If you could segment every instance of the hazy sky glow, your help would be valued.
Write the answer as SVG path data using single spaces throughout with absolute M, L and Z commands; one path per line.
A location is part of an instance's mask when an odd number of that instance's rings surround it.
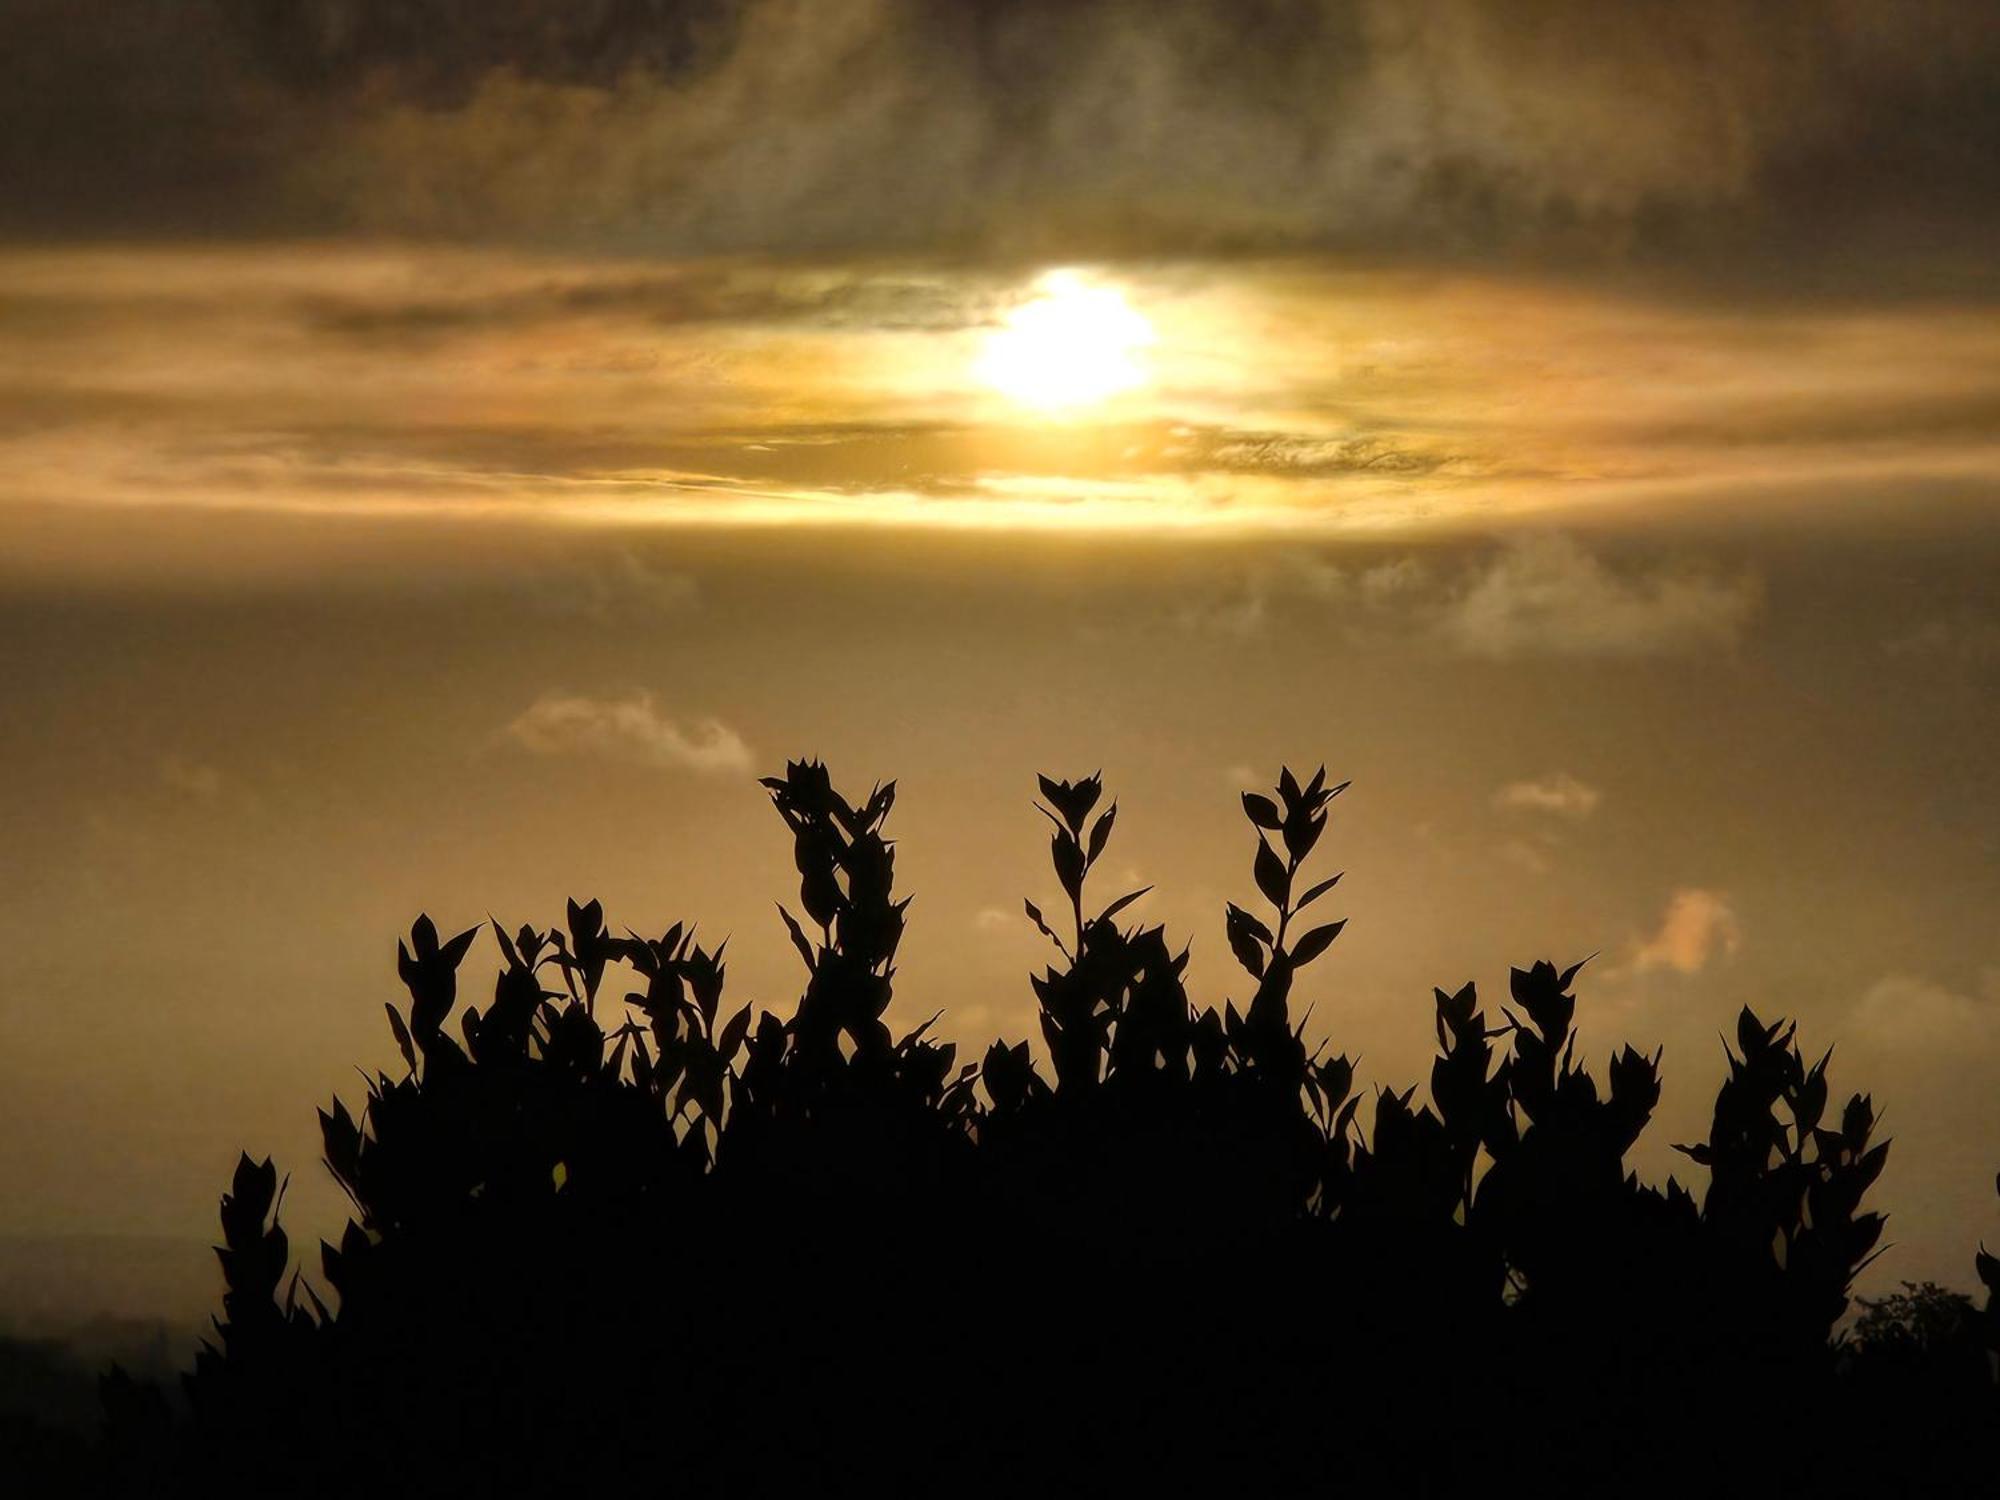
M 2000 9 L 1974 0 L 1642 0 L 1155 0 L 697 0 L 654 4 L 433 0 L 416 26 L 389 0 L 130 0 L 114 25 L 65 0 L 0 0 L 17 48 L 0 110 L 0 873 L 1 1318 L 89 1311 L 47 1248 L 65 1234 L 166 1236 L 165 1260 L 110 1300 L 182 1312 L 210 1290 L 202 1238 L 239 1145 L 290 1166 L 296 1244 L 329 1227 L 340 1207 L 316 1160 L 312 1107 L 388 1056 L 380 1009 L 409 919 L 554 921 L 566 896 L 602 896 L 615 922 L 731 933 L 731 990 L 782 1008 L 798 985 L 775 913 L 790 855 L 753 777 L 793 755 L 825 755 L 845 783 L 901 777 L 899 875 L 916 895 L 897 1007 L 970 1043 L 1033 1032 L 1024 894 L 1046 895 L 1031 776 L 1104 770 L 1121 803 L 1118 882 L 1159 883 L 1142 912 L 1193 938 L 1196 991 L 1228 992 L 1221 906 L 1250 886 L 1237 792 L 1288 761 L 1355 779 L 1333 826 L 1348 928 L 1305 999 L 1375 1084 L 1424 1076 L 1431 984 L 1503 986 L 1507 964 L 1599 954 L 1580 981 L 1585 1041 L 1666 1046 L 1667 1094 L 1642 1167 L 1687 1172 L 1666 1145 L 1701 1133 L 1735 1008 L 1798 1015 L 1809 1050 L 1836 1044 L 1835 1086 L 1873 1089 L 1897 1146 L 1880 1190 L 1898 1248 L 1871 1275 L 1967 1282 L 2000 1157 L 2000 770 L 2000 284 L 1995 283 Z
M 1954 305 L 1719 307 L 1519 276 L 1364 271 L 1305 261 L 1123 265 L 1051 272 L 888 265 L 585 261 L 508 253 L 319 245 L 215 249 L 91 249 L 0 253 L 9 295 L 0 320 L 0 376 L 16 416 L 0 434 L 0 471 L 9 500 L 375 515 L 495 515 L 638 527 L 790 523 L 1334 534 L 1514 521 L 1721 491 L 1841 491 L 1911 482 L 1990 483 L 2000 456 L 2000 330 Z M 1051 273 L 1081 301 L 1050 301 Z

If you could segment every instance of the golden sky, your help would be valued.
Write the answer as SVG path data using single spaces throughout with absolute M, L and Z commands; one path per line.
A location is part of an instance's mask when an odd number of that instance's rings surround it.
M 421 909 L 445 923 L 555 921 L 567 896 L 603 898 L 615 922 L 731 934 L 731 990 L 783 1008 L 798 982 L 776 913 L 791 860 L 753 777 L 796 755 L 824 755 L 844 785 L 900 777 L 898 875 L 915 896 L 897 1011 L 970 1043 L 1033 1034 L 1025 895 L 1045 896 L 1032 776 L 1103 771 L 1121 801 L 1115 881 L 1158 886 L 1139 911 L 1193 941 L 1196 992 L 1228 993 L 1221 906 L 1250 888 L 1238 793 L 1289 763 L 1353 779 L 1331 834 L 1348 928 L 1315 980 L 1313 1021 L 1382 1085 L 1424 1076 L 1431 985 L 1504 985 L 1507 964 L 1579 958 L 1585 1042 L 1666 1046 L 1666 1096 L 1640 1165 L 1685 1171 L 1666 1144 L 1700 1135 L 1736 1007 L 1796 1015 L 1841 1088 L 1873 1089 L 1897 1144 L 1880 1190 L 1897 1246 L 1876 1274 L 1966 1283 L 2000 1159 L 2000 868 L 2000 342 L 1990 175 L 2000 23 L 1989 5 L 1518 0 L 1111 3 L 709 0 L 662 6 L 437 3 L 420 35 L 375 1 L 136 0 L 109 26 L 52 0 L 0 0 L 26 36 L 1 132 L 0 404 L 0 1024 L 0 1323 L 41 1301 L 62 1235 L 163 1236 L 170 1267 L 122 1295 L 140 1312 L 209 1276 L 201 1248 L 224 1173 L 244 1145 L 292 1168 L 295 1242 L 336 1223 L 311 1111 L 386 1052 L 394 938 Z
M 1990 483 L 2000 451 L 2000 328 L 1954 304 L 1709 306 L 1586 283 L 1259 261 L 969 270 L 917 265 L 599 260 L 410 247 L 287 244 L 244 248 L 86 247 L 1 253 L 0 380 L 18 417 L 0 433 L 7 499 L 65 506 L 153 506 L 342 515 L 508 518 L 634 528 L 793 524 L 1335 536 L 1484 526 L 1631 508 L 1718 493 L 1838 492 L 1910 483 Z

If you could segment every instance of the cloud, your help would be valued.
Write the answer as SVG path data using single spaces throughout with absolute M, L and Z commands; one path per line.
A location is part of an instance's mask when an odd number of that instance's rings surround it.
M 597 698 L 551 694 L 543 696 L 505 727 L 504 736 L 530 753 L 552 756 L 591 756 L 648 766 L 706 774 L 746 773 L 753 763 L 750 748 L 736 731 L 711 717 L 686 726 L 660 714 L 650 693 L 641 691 L 624 698 Z
M 1962 993 L 1926 979 L 1905 975 L 1887 975 L 1864 992 L 1848 1019 L 1846 1031 L 1852 1037 L 1891 1056 L 1944 1053 L 1959 1057 L 1989 1053 L 2000 1044 L 2000 969 L 1988 969 L 1983 975 L 1979 994 Z
M 1536 0 L 1529 17 L 1515 0 L 841 0 L 430 0 L 412 25 L 406 0 L 125 0 L 112 27 L 69 0 L 0 0 L 15 65 L 0 161 L 15 226 L 334 228 L 610 241 L 658 250 L 976 249 L 1018 253 L 1339 245 L 1427 254 L 1714 255 L 1837 253 L 1866 235 L 1992 222 L 1985 175 L 2000 135 L 1989 82 L 2000 55 L 2000 20 L 1988 0 L 1630 0 Z
M 1284 554 L 1273 563 L 1255 567 L 1177 606 L 1174 617 L 1183 630 L 1246 639 L 1261 636 L 1271 624 L 1281 603 L 1291 602 L 1335 612 L 1349 635 L 1359 638 L 1378 627 L 1388 630 L 1394 639 L 1408 640 L 1418 620 L 1434 616 L 1439 607 L 1438 580 L 1430 567 L 1413 557 L 1400 557 L 1364 566 L 1342 565 L 1310 550 Z
M 1635 943 L 1630 962 L 1631 971 L 1641 973 L 1666 969 L 1686 976 L 1701 972 L 1718 955 L 1732 955 L 1740 945 L 1740 927 L 1735 914 L 1723 895 L 1707 889 L 1687 888 L 1673 892 L 1657 931 Z
M 1245 433 L 1226 430 L 1194 431 L 1183 441 L 1190 465 L 1224 473 L 1278 476 L 1295 479 L 1318 479 L 1363 476 L 1385 476 L 1409 479 L 1435 476 L 1447 470 L 1466 467 L 1466 460 L 1448 450 L 1408 440 L 1396 441 L 1378 437 L 1333 439 L 1272 432 Z
M 1181 630 L 1193 633 L 1215 635 L 1246 641 L 1263 634 L 1270 616 L 1270 599 L 1268 587 L 1261 579 L 1250 578 L 1239 588 L 1208 597 L 1198 597 L 1174 608 L 1174 617 Z
M 1538 779 L 1512 782 L 1494 793 L 1494 806 L 1504 810 L 1529 811 L 1550 814 L 1573 820 L 1584 820 L 1595 811 L 1601 800 L 1601 791 L 1566 772 L 1558 772 Z
M 1752 573 L 1731 574 L 1693 561 L 1611 564 L 1563 533 L 1523 537 L 1452 569 L 1407 556 L 1356 566 L 1341 566 L 1316 553 L 1302 552 L 1245 573 L 1237 580 L 1176 607 L 1176 617 L 1183 629 L 1243 638 L 1258 636 L 1273 624 L 1281 605 L 1329 612 L 1349 641 L 1374 647 L 1426 646 L 1459 655 L 1490 658 L 1537 656 L 1632 656 L 1689 652 L 1733 645 L 1762 604 L 1762 587 Z
M 214 803 L 223 791 L 223 777 L 215 767 L 176 756 L 168 756 L 161 761 L 158 768 L 161 782 L 173 791 L 198 802 Z
M 1362 567 L 1343 567 L 1313 553 L 1299 553 L 1286 558 L 1284 566 L 1270 583 L 1275 591 L 1289 593 L 1324 603 L 1380 611 L 1403 605 L 1421 606 L 1437 584 L 1431 570 L 1415 557 L 1400 557 Z
M 1554 867 L 1550 852 L 1540 844 L 1520 839 L 1511 839 L 1499 846 L 1500 857 L 1532 874 L 1541 875 L 1549 873 Z
M 1493 805 L 1501 811 L 1533 815 L 1537 822 L 1521 836 L 1508 837 L 1499 847 L 1499 856 L 1533 874 L 1542 875 L 1554 870 L 1564 840 L 1547 820 L 1554 818 L 1578 824 L 1592 815 L 1602 799 L 1601 791 L 1566 772 L 1560 771 L 1540 778 L 1518 781 L 1502 786 L 1492 796 Z
M 1961 666 L 1976 667 L 2000 662 L 2000 619 L 1968 610 L 1953 615 L 1933 618 L 1885 642 L 1884 648 L 1891 656 L 1946 662 Z
M 529 579 L 528 594 L 536 607 L 552 615 L 581 617 L 603 624 L 684 613 L 698 606 L 701 588 L 692 576 L 658 567 L 633 551 L 621 549 L 607 555 L 548 568 Z
M 1545 535 L 1516 541 L 1463 584 L 1439 612 L 1435 625 L 1442 640 L 1467 656 L 1504 657 L 1533 654 L 1630 655 L 1678 652 L 1733 644 L 1761 604 L 1761 589 L 1752 575 L 1727 576 L 1691 564 L 1615 569 L 1567 536 Z
M 697 76 L 728 52 L 740 6 L 735 0 L 673 0 L 664 4 L 615 0 L 575 0 L 555 7 L 533 0 L 425 0 L 419 21 L 411 20 L 407 0 L 297 0 L 278 6 L 238 2 L 223 9 L 235 16 L 256 57 L 305 94 L 327 94 L 362 85 L 434 109 L 461 105 L 486 75 L 502 70 L 554 84 L 609 86 L 632 74 L 667 82 Z
M 416 348 L 469 336 L 575 324 L 585 320 L 617 322 L 645 333 L 722 324 L 760 327 L 947 332 L 992 324 L 1004 310 L 1010 283 L 993 274 L 945 276 L 881 266 L 853 270 L 748 268 L 734 262 L 695 262 L 608 270 L 591 265 L 538 266 L 536 275 L 496 287 L 471 277 L 462 284 L 426 288 L 413 296 L 407 289 L 346 285 L 299 297 L 293 309 L 306 329 L 355 344 Z

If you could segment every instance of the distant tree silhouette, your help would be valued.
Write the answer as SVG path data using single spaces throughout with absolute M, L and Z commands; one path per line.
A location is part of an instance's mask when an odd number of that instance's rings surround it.
M 852 803 L 809 761 L 763 782 L 794 843 L 799 908 L 778 910 L 807 978 L 790 1018 L 724 1003 L 725 957 L 677 923 L 656 938 L 611 929 L 598 902 L 570 903 L 562 928 L 492 928 L 503 965 L 484 1006 L 461 998 L 458 973 L 482 929 L 445 936 L 421 916 L 397 955 L 408 1004 L 386 1008 L 402 1071 L 374 1075 L 359 1115 L 338 1101 L 320 1115 L 326 1163 L 356 1209 L 340 1243 L 320 1247 L 324 1294 L 290 1266 L 277 1168 L 244 1156 L 222 1201 L 224 1312 L 187 1381 L 191 1416 L 179 1424 L 133 1382 L 111 1383 L 116 1483 L 127 1489 L 229 1495 L 572 1494 L 603 1485 L 668 1494 L 1222 1492 L 1570 1493 L 1959 1491 L 1991 1473 L 1999 1264 L 1981 1252 L 1987 1311 L 1925 1291 L 1868 1308 L 1851 1337 L 1833 1336 L 1884 1226 L 1862 1203 L 1887 1158 L 1867 1095 L 1833 1105 L 1826 1055 L 1808 1063 L 1788 1025 L 1741 1012 L 1707 1139 L 1677 1148 L 1708 1172 L 1707 1190 L 1643 1185 L 1623 1164 L 1660 1098 L 1659 1058 L 1621 1049 L 1598 1079 L 1576 1057 L 1576 965 L 1517 968 L 1496 1015 L 1469 985 L 1433 997 L 1438 1047 L 1427 1092 L 1382 1090 L 1364 1119 L 1352 1061 L 1308 1042 L 1296 986 L 1342 932 L 1320 910 L 1341 877 L 1308 875 L 1342 786 L 1284 771 L 1271 795 L 1246 794 L 1256 899 L 1224 913 L 1249 998 L 1197 1008 L 1163 928 L 1119 923 L 1144 890 L 1100 903 L 1089 887 L 1117 823 L 1098 777 L 1039 780 L 1059 905 L 1025 905 L 1052 958 L 1033 980 L 1044 1054 L 999 1040 L 970 1063 L 924 1025 L 898 1038 L 886 1022 L 909 901 L 894 894 L 893 782 Z M 1919 1389 L 1950 1412 L 1907 1450 Z
M 1879 1299 L 1858 1299 L 1862 1312 L 1843 1344 L 1855 1361 L 1912 1368 L 1934 1368 L 1940 1356 L 1955 1364 L 1962 1360 L 1975 1365 L 1983 1361 L 1985 1350 L 1979 1313 L 1971 1298 L 1931 1282 L 1901 1284 L 1902 1290 Z

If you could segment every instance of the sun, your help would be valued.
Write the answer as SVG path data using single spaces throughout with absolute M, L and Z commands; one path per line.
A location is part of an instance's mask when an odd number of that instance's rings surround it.
M 1148 374 L 1141 353 L 1156 340 L 1152 326 L 1116 288 L 1093 282 L 1074 270 L 1052 270 L 1037 280 L 1033 298 L 1013 308 L 987 338 L 973 371 L 984 384 L 1019 404 L 1053 413 L 1091 406 L 1144 384 Z

